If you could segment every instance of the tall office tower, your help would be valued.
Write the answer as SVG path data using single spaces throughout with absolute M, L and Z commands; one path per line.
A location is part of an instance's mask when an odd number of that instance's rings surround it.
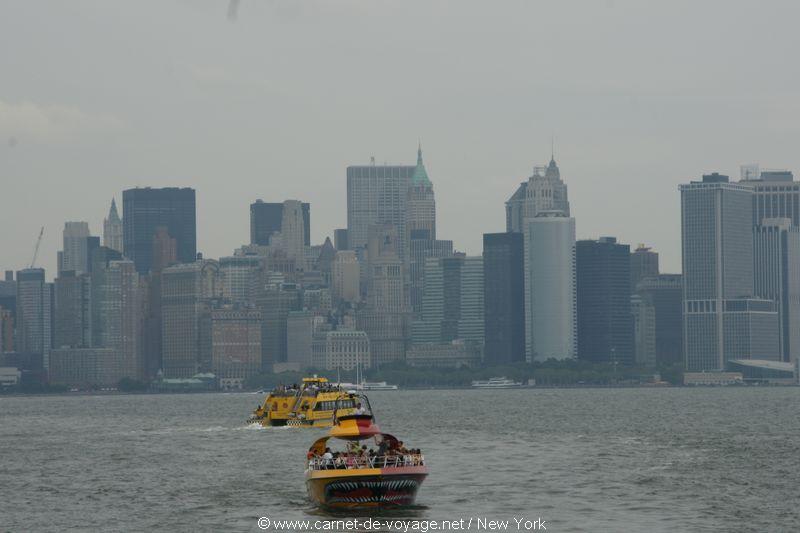
M 350 249 L 348 240 L 348 236 L 347 229 L 346 228 L 342 229 L 334 229 L 334 246 L 337 251 L 342 251 Z
M 553 359 L 561 360 L 574 358 L 577 354 L 577 332 L 575 266 L 575 220 L 560 211 L 540 211 L 536 217 L 525 219 L 523 236 L 524 244 L 524 264 L 525 334 L 526 358 L 529 362 Z
M 104 246 L 122 253 L 123 249 L 123 224 L 116 207 L 115 199 L 112 198 L 111 206 L 109 212 L 108 217 L 104 219 L 103 226 L 103 246 Z
M 59 271 L 73 271 L 77 274 L 89 272 L 89 247 L 88 240 L 90 236 L 89 228 L 87 222 L 66 222 L 63 231 L 63 253 Z
M 301 306 L 301 292 L 295 283 L 274 283 L 266 286 L 260 293 L 257 299 L 258 306 L 261 311 L 263 324 L 261 369 L 268 372 L 273 371 L 275 364 L 287 363 L 287 320 L 290 312 L 300 310 Z
M 753 192 L 752 200 L 753 206 L 753 225 L 760 225 L 762 220 L 766 218 L 790 218 L 792 226 L 800 226 L 800 183 L 795 181 L 792 172 L 785 170 L 758 171 L 758 168 L 743 167 L 741 184 L 749 186 Z
M 219 259 L 220 270 L 222 285 L 222 296 L 226 301 L 242 303 L 246 302 L 255 303 L 258 287 L 265 261 L 264 256 L 248 255 L 236 255 L 238 256 L 223 257 Z
M 357 328 L 367 332 L 370 340 L 373 365 L 379 365 L 392 361 L 404 359 L 410 315 L 405 287 L 404 265 L 400 257 L 401 234 L 397 227 L 390 224 L 372 225 L 366 256 L 367 304 L 365 308 L 360 309 L 357 315 Z
M 314 327 L 316 321 L 322 317 L 316 317 L 313 312 L 306 310 L 289 312 L 287 319 L 287 364 L 293 367 L 297 370 L 302 370 L 312 366 L 312 358 Z
M 250 244 L 266 246 L 270 244 L 274 233 L 283 232 L 284 210 L 287 202 L 277 203 L 269 203 L 259 199 L 250 206 Z M 310 203 L 301 203 L 300 209 L 302 213 L 302 223 L 303 245 L 310 246 Z M 295 228 L 299 227 L 299 222 L 294 222 Z
M 639 294 L 632 294 L 630 304 L 634 327 L 634 360 L 637 365 L 650 368 L 655 367 L 657 362 L 656 351 L 656 337 L 655 333 L 656 325 L 655 310 L 653 306 L 647 304 Z
M 91 278 L 92 340 L 92 347 L 113 349 L 119 354 L 121 363 L 120 375 L 141 380 L 145 372 L 143 337 L 144 309 L 146 294 L 138 273 L 133 262 L 125 259 L 109 259 L 118 253 L 108 248 L 101 248 L 93 259 L 93 270 Z M 100 259 L 104 251 L 108 251 L 108 261 Z
M 212 371 L 220 380 L 221 388 L 241 388 L 246 379 L 259 373 L 261 369 L 261 341 L 262 329 L 261 312 L 253 307 L 247 305 L 233 304 L 227 304 L 223 306 L 215 306 L 211 311 Z
M 482 346 L 484 342 L 484 311 L 483 258 L 459 255 L 451 258 L 427 259 L 425 266 L 425 287 L 421 317 L 412 323 L 412 344 L 448 344 L 455 340 L 467 341 Z
M 781 359 L 786 362 L 795 362 L 800 354 L 800 228 L 792 226 L 790 218 L 763 218 L 760 225 L 754 227 L 754 254 L 755 294 L 759 297 L 775 301 L 778 305 L 780 338 Z
M 594 362 L 605 362 L 631 364 L 635 361 L 633 319 L 631 314 L 630 287 L 630 245 L 619 244 L 614 237 L 601 237 L 598 241 L 588 240 L 577 241 L 575 246 L 577 294 L 577 318 L 578 358 Z
M 412 234 L 416 231 L 422 231 L 427 232 L 428 238 L 432 240 L 436 240 L 436 207 L 433 186 L 427 174 L 423 161 L 421 144 L 418 150 L 417 163 L 409 184 L 407 203 L 408 208 L 406 230 L 406 242 L 410 241 Z
M 523 234 L 510 232 L 483 234 L 484 292 L 484 320 L 485 340 L 484 361 L 489 365 L 502 365 L 525 360 L 525 312 L 523 255 L 524 251 Z
M 170 236 L 167 228 L 163 226 L 155 227 L 155 233 L 153 237 L 152 248 L 152 258 L 150 272 L 159 272 L 165 268 L 173 265 L 178 262 L 177 255 L 177 243 L 176 239 Z
M 0 304 L 0 354 L 14 351 L 14 324 L 11 312 L 10 310 L 3 308 Z
M 683 288 L 684 316 L 683 320 L 685 368 L 690 372 L 724 370 L 729 359 L 779 359 L 779 334 L 777 309 L 773 301 L 754 298 L 753 253 L 753 190 L 749 185 L 729 183 L 728 177 L 716 173 L 703 176 L 702 181 L 680 185 L 681 197 Z
M 425 263 L 428 258 L 453 257 L 453 244 L 451 240 L 435 240 L 429 238 L 429 231 L 425 229 L 419 229 L 411 232 L 410 236 L 409 273 L 409 300 L 413 314 L 418 317 L 421 312 L 423 299 Z
M 183 263 L 193 263 L 196 258 L 196 197 L 195 190 L 190 188 L 148 188 L 130 189 L 123 191 L 123 250 L 126 257 L 134 261 L 137 271 L 145 275 L 153 268 L 153 243 L 157 228 L 161 226 L 165 227 L 169 235 L 176 240 L 177 261 Z
M 151 268 L 145 284 L 147 293 L 144 324 L 145 375 L 150 378 L 155 377 L 162 368 L 162 352 L 163 344 L 162 333 L 161 274 L 164 269 L 177 263 L 177 244 L 175 239 L 169 235 L 167 228 L 159 225 L 155 230 L 152 246 L 153 247 Z
M 358 260 L 354 251 L 349 250 L 337 251 L 332 267 L 331 285 L 333 290 L 333 297 L 336 302 L 344 302 L 352 304 L 360 301 L 360 266 Z
M 53 298 L 53 284 L 45 282 L 45 270 L 40 268 L 30 268 L 17 271 L 16 321 L 18 351 L 42 356 L 42 364 L 45 369 L 49 368 L 48 352 L 52 348 Z
M 74 271 L 64 271 L 54 282 L 54 336 L 53 346 L 57 348 L 65 347 L 76 348 L 88 348 L 92 346 L 91 307 L 91 280 L 88 274 L 75 275 Z
M 651 248 L 647 247 L 640 243 L 636 250 L 630 254 L 631 270 L 630 290 L 631 294 L 635 293 L 637 285 L 643 278 L 657 276 L 659 273 L 659 256 L 657 252 L 653 252 Z
M 162 367 L 165 377 L 174 378 L 183 378 L 190 377 L 200 371 L 210 371 L 212 365 L 210 323 L 211 301 L 221 296 L 221 287 L 218 262 L 211 260 L 200 260 L 193 263 L 176 265 L 163 270 L 161 274 L 162 350 Z
M 547 167 L 534 167 L 533 173 L 526 181 L 521 183 L 515 192 L 506 203 L 506 217 L 507 231 L 524 233 L 524 219 L 536 217 L 540 212 L 545 211 L 549 212 L 556 211 L 566 216 L 570 215 L 567 187 L 561 179 L 559 170 L 552 156 L 550 162 Z
M 283 209 L 281 227 L 281 236 L 282 246 L 286 251 L 288 257 L 297 261 L 305 261 L 305 229 L 303 204 L 296 200 L 288 200 L 283 203 Z
M 654 321 L 655 349 L 655 363 L 660 364 L 683 364 L 683 334 L 682 299 L 683 291 L 682 276 L 678 274 L 660 274 L 642 279 L 636 287 L 636 294 L 641 300 L 641 305 L 652 309 L 652 314 Z
M 373 164 L 362 166 L 351 166 L 347 168 L 347 196 L 348 244 L 350 249 L 364 248 L 368 245 L 371 227 L 377 225 L 390 224 L 396 227 L 400 241 L 399 254 L 401 260 L 405 260 L 406 244 L 406 236 L 407 204 L 409 185 L 416 168 L 415 166 L 378 166 Z
M 14 271 L 6 270 L 4 279 L 0 281 L 0 306 L 9 312 L 10 316 L 12 331 L 16 322 L 16 311 L 17 283 L 14 279 Z M 13 338 L 9 339 L 13 341 Z
M 328 236 L 325 241 L 321 247 L 319 247 L 319 253 L 314 255 L 312 265 L 312 269 L 320 273 L 326 286 L 330 286 L 331 282 L 332 266 L 336 256 L 337 251 Z

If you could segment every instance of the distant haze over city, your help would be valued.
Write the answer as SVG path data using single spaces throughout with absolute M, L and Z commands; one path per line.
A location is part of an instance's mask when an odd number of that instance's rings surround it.
M 225 256 L 249 240 L 249 204 L 259 198 L 272 203 L 294 198 L 312 204 L 311 243 L 318 244 L 346 225 L 346 167 L 370 162 L 413 165 L 421 138 L 427 170 L 437 192 L 438 234 L 469 254 L 481 254 L 483 233 L 505 231 L 505 202 L 536 166 L 549 162 L 552 138 L 563 182 L 567 185 L 578 239 L 612 235 L 624 243 L 645 243 L 660 254 L 662 272 L 680 272 L 680 184 L 716 170 L 738 181 L 741 163 L 800 171 L 798 70 L 786 61 L 788 51 L 800 49 L 797 27 L 800 5 L 793 2 L 735 5 L 728 2 L 592 2 L 362 1 L 242 0 L 234 17 L 225 1 L 111 2 L 5 2 L 0 22 L 0 130 L 0 255 L 4 269 L 21 269 L 29 265 L 41 225 L 46 227 L 38 262 L 53 278 L 65 221 L 88 221 L 92 235 L 99 235 L 112 198 L 120 205 L 123 188 L 189 186 L 197 190 L 197 249 L 209 257 Z

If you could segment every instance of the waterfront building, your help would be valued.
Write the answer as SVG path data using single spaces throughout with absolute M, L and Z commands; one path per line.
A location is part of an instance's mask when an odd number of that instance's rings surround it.
M 152 188 L 148 187 L 123 190 L 123 241 L 124 255 L 134 262 L 139 273 L 146 274 L 153 268 L 153 243 L 157 228 L 161 226 L 165 227 L 170 237 L 176 239 L 176 261 L 183 263 L 193 263 L 196 258 L 196 197 L 195 190 L 190 188 Z
M 315 341 L 313 367 L 328 370 L 353 370 L 357 366 L 362 370 L 372 367 L 370 347 L 370 340 L 366 332 L 353 330 L 342 329 L 328 331 L 320 334 L 317 343 Z
M 82 389 L 92 389 L 116 387 L 121 379 L 129 376 L 122 352 L 113 348 L 78 348 L 64 347 L 51 350 L 50 359 L 49 382 L 55 384 L 60 384 Z
M 659 254 L 643 244 L 639 244 L 636 250 L 630 254 L 631 270 L 630 290 L 631 294 L 635 293 L 637 285 L 644 278 L 657 276 L 659 273 Z
M 313 339 L 316 324 L 318 320 L 325 320 L 308 310 L 290 311 L 287 317 L 287 364 L 294 365 L 300 370 L 311 367 L 312 363 Z
M 654 321 L 653 332 L 655 339 L 655 359 L 657 364 L 664 364 L 671 365 L 683 363 L 683 334 L 682 299 L 683 293 L 682 276 L 678 274 L 660 274 L 656 276 L 644 278 L 636 286 L 636 296 L 641 297 L 641 306 L 653 310 L 646 312 L 651 313 Z M 640 357 L 637 351 L 637 359 L 650 359 L 649 355 Z
M 655 309 L 652 305 L 648 305 L 640 295 L 636 294 L 631 294 L 631 312 L 633 317 L 634 331 L 634 358 L 636 365 L 651 368 L 655 367 L 657 362 L 656 349 L 656 324 Z
M 408 366 L 428 368 L 448 368 L 477 367 L 481 364 L 482 358 L 481 346 L 477 343 L 458 340 L 445 344 L 415 344 L 408 348 L 406 359 Z
M 631 364 L 635 361 L 634 346 L 634 329 L 630 296 L 630 245 L 618 244 L 615 237 L 602 237 L 597 240 L 578 240 L 575 247 L 576 265 L 577 300 L 578 357 L 586 361 L 627 364 Z
M 286 202 L 276 203 L 265 202 L 260 199 L 250 205 L 250 243 L 254 245 L 270 246 L 274 234 L 287 232 L 295 236 L 295 241 L 299 240 L 296 235 L 298 232 L 302 233 L 302 245 L 310 247 L 310 203 L 300 203 L 300 220 L 294 220 L 297 216 L 297 206 L 293 204 L 290 208 L 294 211 L 285 218 Z M 284 229 L 284 223 L 287 219 L 293 227 Z
M 14 352 L 14 323 L 11 311 L 0 306 L 0 354 L 6 352 Z
M 168 378 L 189 378 L 199 372 L 209 372 L 212 366 L 210 320 L 211 302 L 221 296 L 221 287 L 218 262 L 211 260 L 201 260 L 193 263 L 181 264 L 164 269 L 161 274 L 162 351 L 162 365 L 164 376 Z
M 563 211 L 541 211 L 533 218 L 526 218 L 524 222 L 524 268 L 525 336 L 526 358 L 529 362 L 538 361 L 571 359 L 577 355 L 575 257 L 575 219 L 565 215 Z
M 240 388 L 245 380 L 261 371 L 261 358 L 262 348 L 261 344 L 262 326 L 261 312 L 253 307 L 237 304 L 229 304 L 215 307 L 211 311 L 212 371 L 222 383 L 226 384 L 226 388 L 235 387 Z
M 508 364 L 525 360 L 525 337 L 524 246 L 522 233 L 507 232 L 483 234 L 484 294 L 484 310 L 485 362 L 490 365 Z
M 563 215 L 569 217 L 570 211 L 567 188 L 561 179 L 560 171 L 552 155 L 548 167 L 534 167 L 533 173 L 526 181 L 521 183 L 510 199 L 506 203 L 506 224 L 508 232 L 524 233 L 524 220 L 535 217 L 541 212 L 559 212 Z
M 800 228 L 792 226 L 790 218 L 763 218 L 754 229 L 754 292 L 758 297 L 775 301 L 778 307 L 779 317 L 780 345 L 781 359 L 786 362 L 794 362 L 800 355 Z
M 257 304 L 262 314 L 262 371 L 272 371 L 275 364 L 287 362 L 287 320 L 290 312 L 301 310 L 302 297 L 299 287 L 293 283 L 278 283 L 269 283 L 264 287 L 257 298 Z
M 45 270 L 41 268 L 30 268 L 17 271 L 16 321 L 17 333 L 17 348 L 19 352 L 38 355 L 42 357 L 42 363 L 45 370 L 49 367 L 48 355 L 52 345 L 53 304 L 54 296 L 53 284 L 45 282 Z
M 104 219 L 103 226 L 103 246 L 104 246 L 122 253 L 123 251 L 123 223 L 118 213 L 115 199 L 112 200 L 108 216 Z
M 780 358 L 778 313 L 775 302 L 754 297 L 753 212 L 753 189 L 750 185 L 730 183 L 727 176 L 715 173 L 703 176 L 702 180 L 681 185 L 683 292 L 683 315 L 685 368 L 688 372 L 723 371 L 729 359 L 755 359 L 776 360 Z

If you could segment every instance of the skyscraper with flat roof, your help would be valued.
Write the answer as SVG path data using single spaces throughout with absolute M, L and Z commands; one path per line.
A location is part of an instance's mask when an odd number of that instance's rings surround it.
M 745 358 L 776 360 L 780 357 L 778 315 L 775 302 L 754 297 L 753 211 L 753 189 L 749 184 L 731 184 L 726 176 L 715 173 L 702 176 L 702 180 L 681 185 L 682 244 L 684 323 L 684 353 L 686 371 L 724 371 L 727 360 Z
M 273 234 L 282 231 L 285 219 L 284 214 L 285 202 L 265 202 L 260 199 L 250 205 L 250 243 L 265 246 L 270 245 Z M 310 203 L 301 203 L 300 208 L 302 216 L 302 241 L 305 246 L 310 246 Z M 300 227 L 297 221 L 294 228 Z
M 525 360 L 525 319 L 523 234 L 510 232 L 483 234 L 484 297 L 485 362 L 490 365 L 497 364 L 506 364 Z
M 66 222 L 63 231 L 63 252 L 59 272 L 64 271 L 72 271 L 78 274 L 89 272 L 89 258 L 90 256 L 89 243 L 90 234 L 87 222 L 80 221 L 76 222 Z
M 615 237 L 602 237 L 597 240 L 585 240 L 577 241 L 575 249 L 577 297 L 578 358 L 594 362 L 630 364 L 634 363 L 634 326 L 631 312 L 630 285 L 630 245 L 618 244 Z
M 135 263 L 138 273 L 147 274 L 152 269 L 153 261 L 154 238 L 158 227 L 165 227 L 169 235 L 176 240 L 177 261 L 183 263 L 195 262 L 196 256 L 196 194 L 193 188 L 148 188 L 127 189 L 123 193 L 123 242 L 124 254 Z
M 17 272 L 16 320 L 17 330 L 17 349 L 21 352 L 41 355 L 43 359 L 43 365 L 46 370 L 49 366 L 48 353 L 52 346 L 53 302 L 53 284 L 45 282 L 45 270 L 40 268 L 29 268 Z

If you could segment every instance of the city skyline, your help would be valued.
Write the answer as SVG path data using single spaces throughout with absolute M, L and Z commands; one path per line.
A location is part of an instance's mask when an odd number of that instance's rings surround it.
M 315 206 L 312 242 L 319 243 L 335 228 L 345 227 L 345 197 L 339 178 L 348 164 L 367 164 L 374 154 L 378 163 L 411 164 L 417 139 L 421 136 L 429 172 L 436 182 L 439 233 L 470 255 L 480 253 L 481 234 L 503 230 L 503 212 L 496 207 L 532 169 L 548 160 L 551 136 L 555 136 L 555 156 L 570 186 L 572 210 L 579 214 L 577 239 L 616 235 L 622 242 L 645 243 L 661 253 L 665 272 L 679 270 L 679 230 L 670 222 L 679 220 L 675 188 L 692 177 L 715 171 L 736 177 L 738 165 L 754 162 L 777 168 L 800 169 L 793 147 L 800 112 L 792 103 L 795 75 L 782 64 L 782 51 L 796 48 L 798 37 L 789 25 L 798 6 L 783 4 L 788 15 L 775 18 L 757 6 L 693 6 L 691 21 L 681 3 L 644 8 L 613 2 L 586 6 L 578 19 L 566 5 L 518 5 L 512 18 L 508 7 L 462 2 L 457 25 L 446 6 L 410 1 L 398 6 L 337 3 L 337 7 L 297 2 L 244 5 L 233 23 L 217 3 L 167 3 L 158 10 L 163 24 L 155 23 L 149 7 L 131 4 L 115 9 L 102 5 L 17 4 L 0 26 L 9 43 L 28 41 L 20 31 L 29 24 L 41 24 L 45 36 L 38 46 L 0 59 L 4 80 L 0 101 L 0 176 L 12 183 L 17 194 L 0 196 L 0 223 L 15 230 L 0 233 L 0 251 L 10 269 L 29 264 L 39 227 L 46 226 L 39 263 L 52 273 L 64 220 L 87 220 L 97 236 L 112 197 L 133 186 L 191 186 L 198 190 L 198 249 L 213 257 L 225 256 L 248 238 L 247 205 L 259 197 L 271 202 L 296 197 Z M 119 39 L 132 38 L 130 20 L 140 20 L 153 34 L 134 57 Z M 363 30 L 374 37 L 385 22 L 391 28 L 415 26 L 424 37 L 409 40 L 403 31 L 381 31 L 373 47 L 361 48 Z M 78 39 L 61 48 L 48 35 L 57 35 L 53 20 L 74 28 Z M 730 57 L 749 68 L 725 68 L 709 58 Z M 23 65 L 36 63 L 39 80 L 33 87 Z M 772 38 L 737 41 L 731 35 L 768 33 Z M 674 40 L 673 26 L 686 27 L 684 39 Z M 264 54 L 287 42 L 298 43 L 277 54 Z M 531 20 L 547 20 L 534 33 L 527 30 Z M 594 201 L 603 194 L 607 199 L 603 207 Z M 448 39 L 434 39 L 445 27 Z M 142 84 L 146 79 L 161 79 L 164 83 Z M 464 221 L 462 209 L 475 214 Z M 185 43 L 202 42 L 198 50 Z

